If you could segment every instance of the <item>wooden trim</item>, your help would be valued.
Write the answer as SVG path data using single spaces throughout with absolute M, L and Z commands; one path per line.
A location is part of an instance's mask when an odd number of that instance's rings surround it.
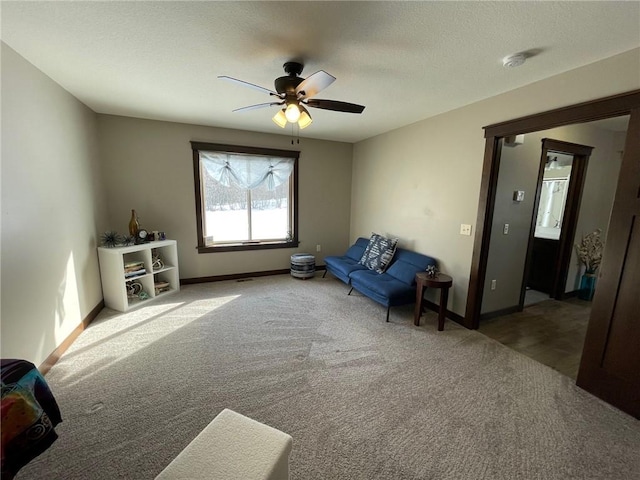
M 491 312 L 488 312 L 480 315 L 481 320 L 487 320 L 498 317 L 522 311 L 519 305 L 512 306 Z
M 603 254 L 603 261 L 599 270 L 598 284 L 594 297 L 576 384 L 582 388 L 628 413 L 640 419 L 640 380 L 630 381 L 628 376 L 620 375 L 617 368 L 608 366 L 605 361 L 607 355 L 615 354 L 616 345 L 611 343 L 611 332 L 614 325 L 617 310 L 625 306 L 619 300 L 620 290 L 625 281 L 624 275 L 637 270 L 637 264 L 630 263 L 628 258 L 632 253 L 630 248 L 635 229 L 640 228 L 640 139 L 637 133 L 640 129 L 640 107 L 631 113 L 618 182 Z M 630 365 L 637 365 L 638 355 L 637 350 L 627 350 L 626 362 Z M 638 335 L 638 325 L 626 329 L 626 335 L 632 338 Z
M 552 110 L 490 125 L 485 127 L 485 138 L 502 137 L 549 129 L 574 123 L 588 122 L 616 116 L 628 115 L 635 108 L 640 108 L 640 89 L 628 92 Z
M 243 244 L 225 245 L 197 247 L 198 253 L 209 253 L 226 252 L 239 251 L 260 250 L 271 249 L 294 248 L 299 247 L 299 242 L 295 241 L 291 242 L 284 242 L 262 243 L 259 242 Z
M 568 188 L 567 197 L 559 241 L 558 254 L 555 269 L 556 273 L 552 290 L 552 295 L 555 299 L 562 300 L 564 296 L 570 263 L 573 250 L 574 241 L 586 175 L 588 161 L 591 149 L 588 154 L 574 154 L 574 159 Z
M 197 247 L 198 253 L 214 253 L 235 251 L 272 249 L 281 248 L 296 248 L 299 244 L 299 235 L 298 214 L 299 204 L 298 193 L 299 163 L 300 151 L 294 150 L 285 150 L 257 147 L 199 142 L 191 141 L 193 164 L 197 238 Z M 244 244 L 226 245 L 205 245 L 203 226 L 203 214 L 202 185 L 200 161 L 200 151 L 209 151 L 231 153 L 240 153 L 258 156 L 271 156 L 289 158 L 294 159 L 294 165 L 292 173 L 292 185 L 290 193 L 293 197 L 292 226 L 292 240 L 288 242 L 252 242 Z
M 191 141 L 192 150 L 197 151 L 211 151 L 216 152 L 239 153 L 254 155 L 273 156 L 297 159 L 299 158 L 300 151 L 294 150 L 285 150 L 259 147 L 236 145 L 209 143 L 203 142 Z
M 590 156 L 594 148 L 590 146 L 568 142 L 549 138 L 542 138 L 543 145 L 547 150 L 557 151 L 563 153 L 570 153 L 574 155 L 583 156 Z
M 83 330 L 85 330 L 89 325 L 97 316 L 104 307 L 104 300 L 101 300 L 80 323 L 43 362 L 38 368 L 41 374 L 45 375 L 51 368 L 61 357 L 77 338 Z
M 221 281 L 245 279 L 255 277 L 269 276 L 273 275 L 290 274 L 290 269 L 282 269 L 278 270 L 274 270 L 233 274 L 203 277 L 199 277 L 180 279 L 180 284 L 183 285 L 195 284 Z M 316 271 L 321 271 L 326 269 L 326 266 L 316 266 Z
M 202 220 L 203 216 L 202 195 L 202 186 L 200 176 L 200 171 L 199 150 L 194 149 L 192 153 L 193 162 L 194 184 L 195 199 L 196 221 L 198 249 L 201 245 L 203 237 L 203 224 Z
M 473 253 L 464 325 L 470 328 L 478 328 L 479 324 L 483 290 L 489 248 L 490 230 L 495 200 L 495 178 L 496 184 L 499 165 L 500 150 L 496 146 L 503 137 L 548 129 L 561 126 L 630 114 L 634 108 L 640 108 L 640 90 L 633 91 L 578 104 L 491 125 L 485 127 L 485 155 L 484 159 Z
M 299 225 L 298 221 L 299 215 L 299 189 L 298 185 L 299 175 L 299 151 L 298 153 L 298 157 L 296 157 L 294 162 L 293 177 L 293 207 L 292 230 L 292 242 L 298 245 L 299 239 Z
M 533 212 L 530 225 L 529 239 L 527 246 L 524 274 L 521 286 L 520 303 L 523 307 L 531 265 L 536 223 L 541 195 L 545 167 L 549 151 L 555 151 L 573 155 L 573 160 L 571 174 L 569 182 L 566 201 L 555 263 L 553 281 L 550 292 L 550 297 L 559 300 L 566 298 L 565 291 L 569 267 L 573 250 L 573 246 L 589 158 L 594 147 L 547 138 L 543 138 Z
M 447 309 L 446 312 L 446 318 L 453 320 L 463 326 L 464 326 L 465 317 L 462 316 L 454 312 Z M 423 306 L 427 307 L 428 309 L 438 313 L 440 308 L 438 304 L 425 299 L 423 302 Z
M 498 138 L 491 138 L 486 140 L 478 211 L 470 277 L 470 283 L 463 326 L 472 329 L 478 329 L 484 286 L 484 280 L 488 258 L 491 229 L 497 185 L 502 143 Z

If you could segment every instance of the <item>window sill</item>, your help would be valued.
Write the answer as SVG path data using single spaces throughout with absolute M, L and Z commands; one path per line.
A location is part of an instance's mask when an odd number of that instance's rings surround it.
M 241 244 L 230 244 L 214 246 L 197 246 L 198 253 L 205 253 L 228 252 L 238 251 L 261 250 L 291 248 L 295 248 L 299 246 L 299 242 L 296 240 L 288 242 L 255 243 Z

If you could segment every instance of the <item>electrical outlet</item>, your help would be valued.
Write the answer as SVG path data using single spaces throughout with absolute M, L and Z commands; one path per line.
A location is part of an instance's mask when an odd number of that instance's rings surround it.
M 321 252 L 321 246 L 322 245 L 318 244 L 316 246 L 316 252 Z
M 470 236 L 472 227 L 470 224 L 461 224 L 460 231 L 460 235 Z
M 491 290 L 496 290 L 496 286 L 497 282 L 494 278 L 492 281 L 491 279 Z
M 507 223 L 505 223 L 503 229 L 503 234 L 506 235 L 509 233 L 509 224 Z

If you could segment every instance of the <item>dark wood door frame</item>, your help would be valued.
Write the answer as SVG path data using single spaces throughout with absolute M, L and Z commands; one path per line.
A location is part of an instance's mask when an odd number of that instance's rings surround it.
M 525 298 L 527 282 L 531 265 L 536 224 L 544 176 L 544 171 L 549 151 L 565 153 L 573 156 L 573 162 L 566 200 L 554 271 L 554 278 L 551 289 L 550 297 L 560 300 L 565 298 L 565 289 L 573 248 L 573 243 L 582 196 L 588 160 L 592 151 L 593 147 L 553 139 L 545 138 L 542 141 L 542 151 L 532 217 L 519 305 L 519 310 L 522 311 Z
M 482 299 L 489 249 L 489 243 L 494 209 L 500 154 L 500 140 L 504 137 L 544 130 L 571 124 L 587 122 L 631 114 L 632 109 L 640 108 L 640 89 L 634 91 L 524 117 L 484 127 L 486 140 L 477 219 L 470 275 L 470 279 L 464 323 L 467 328 L 477 329 L 479 325 Z
M 638 348 L 640 341 L 640 325 L 637 320 L 640 303 L 638 288 L 640 276 L 640 107 L 631 113 L 617 188 L 595 295 L 576 384 L 582 388 L 640 419 L 640 352 Z

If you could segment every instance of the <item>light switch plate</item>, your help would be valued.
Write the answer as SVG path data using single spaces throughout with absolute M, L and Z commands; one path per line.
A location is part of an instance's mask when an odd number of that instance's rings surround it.
M 525 192 L 523 191 L 514 191 L 513 194 L 513 200 L 519 202 L 524 201 L 525 196 Z

